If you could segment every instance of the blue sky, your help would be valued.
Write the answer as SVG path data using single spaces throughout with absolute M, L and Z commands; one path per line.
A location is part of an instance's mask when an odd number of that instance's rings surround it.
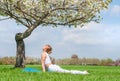
M 56 28 L 48 27 L 43 27 L 39 26 L 38 28 L 33 31 L 32 35 L 25 39 L 26 51 L 26 56 L 35 57 L 39 58 L 42 51 L 42 47 L 46 44 L 50 44 L 53 48 L 53 51 L 52 56 L 56 58 L 69 58 L 72 56 L 70 55 L 76 54 L 81 58 L 85 57 L 88 58 L 98 58 L 103 59 L 110 58 L 114 60 L 119 59 L 120 59 L 120 52 L 119 47 L 120 49 L 120 42 L 119 44 L 120 38 L 120 4 L 119 0 L 113 0 L 113 1 L 110 5 L 108 10 L 106 10 L 102 11 L 101 15 L 103 18 L 99 24 L 92 22 L 82 28 L 81 29 L 78 25 L 78 28 L 73 28 L 63 27 L 61 26 Z M 14 20 L 7 20 L 5 21 L 0 21 L 0 57 L 7 56 L 16 56 L 16 43 L 14 38 L 16 33 L 20 32 L 24 32 L 26 28 L 25 27 L 21 25 L 17 25 Z

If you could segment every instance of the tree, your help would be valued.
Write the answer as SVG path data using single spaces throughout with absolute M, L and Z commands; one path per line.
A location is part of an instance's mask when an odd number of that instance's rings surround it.
M 16 62 L 15 67 L 23 67 L 24 65 L 25 54 L 25 50 L 24 39 L 30 36 L 34 29 L 35 29 L 40 25 L 46 26 L 47 25 L 56 26 L 60 25 L 72 27 L 71 26 L 77 27 L 77 25 L 80 25 L 81 27 L 88 23 L 92 21 L 99 22 L 100 18 L 100 16 L 99 15 L 101 10 L 106 9 L 108 8 L 109 2 L 110 4 L 112 0 L 0 0 L 0 15 L 6 17 L 6 19 L 12 19 L 16 20 L 16 22 L 23 25 L 27 28 L 26 31 L 22 32 L 18 32 L 15 36 L 16 43 L 17 45 Z M 3 20 L 5 19 L 0 19 Z
M 115 62 L 115 66 L 120 66 L 120 59 L 117 59 Z
M 78 55 L 74 54 L 70 57 L 73 59 L 78 59 Z

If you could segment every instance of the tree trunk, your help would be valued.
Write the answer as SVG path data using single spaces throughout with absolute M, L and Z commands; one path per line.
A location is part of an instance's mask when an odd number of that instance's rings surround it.
M 19 67 L 24 68 L 25 66 L 25 49 L 24 40 L 23 39 L 25 38 L 21 38 L 22 33 L 18 33 L 15 35 L 16 45 L 17 46 L 16 53 L 16 62 L 15 67 Z
M 25 48 L 24 39 L 30 36 L 32 31 L 37 27 L 35 26 L 31 27 L 29 27 L 25 32 L 21 33 L 17 33 L 15 36 L 15 38 L 17 46 L 16 56 L 16 60 L 15 69 L 16 67 L 20 67 L 24 68 L 25 66 L 25 58 L 26 60 L 25 55 Z

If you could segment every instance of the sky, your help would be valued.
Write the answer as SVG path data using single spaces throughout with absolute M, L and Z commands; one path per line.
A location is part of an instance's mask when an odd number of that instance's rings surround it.
M 45 44 L 49 44 L 52 46 L 53 50 L 51 56 L 57 59 L 66 58 L 72 58 L 70 57 L 74 54 L 77 54 L 79 58 L 92 58 L 105 59 L 110 58 L 114 60 L 120 59 L 120 1 L 118 0 L 113 0 L 113 2 L 109 5 L 109 9 L 101 12 L 101 17 L 103 17 L 103 18 L 100 23 L 96 23 L 92 22 L 86 25 L 82 28 L 79 26 L 76 28 L 70 28 L 62 26 L 59 26 L 55 28 L 53 28 L 50 26 L 44 27 L 40 26 L 34 30 L 32 34 L 27 38 L 25 40 L 26 56 L 40 58 L 41 52 L 42 52 L 42 48 Z M 0 57 L 9 56 L 16 56 L 16 49 L 15 34 L 19 32 L 24 32 L 26 29 L 27 28 L 21 25 L 17 25 L 15 21 L 13 20 L 3 20 L 5 21 L 0 21 Z

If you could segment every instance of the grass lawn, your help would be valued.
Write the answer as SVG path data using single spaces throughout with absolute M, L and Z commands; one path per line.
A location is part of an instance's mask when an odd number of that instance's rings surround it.
M 12 65 L 0 65 L 0 81 L 120 81 L 120 67 L 110 66 L 83 66 L 69 65 L 65 65 L 61 67 L 66 69 L 73 70 L 86 70 L 91 74 L 87 75 L 77 75 L 71 74 L 61 73 L 45 72 L 44 73 L 42 72 L 34 73 L 36 72 L 30 73 L 32 72 L 23 72 L 23 70 L 19 68 L 15 69 L 14 70 Z M 41 66 L 39 65 L 27 65 L 26 67 L 34 68 L 40 70 L 41 70 Z

